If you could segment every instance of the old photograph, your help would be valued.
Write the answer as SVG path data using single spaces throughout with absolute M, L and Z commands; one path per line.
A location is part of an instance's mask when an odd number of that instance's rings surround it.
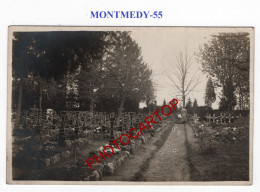
M 11 26 L 9 29 L 8 66 L 7 157 L 7 182 L 11 184 L 125 184 L 227 184 L 248 185 L 252 183 L 253 98 L 254 42 L 254 28 L 222 27 L 76 27 Z

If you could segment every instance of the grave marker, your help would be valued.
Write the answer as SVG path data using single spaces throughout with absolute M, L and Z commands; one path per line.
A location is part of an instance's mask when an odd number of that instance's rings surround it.
M 65 132 L 64 125 L 66 112 L 62 111 L 61 114 L 61 126 L 59 130 L 59 134 L 58 132 L 59 136 L 58 141 L 59 146 L 63 147 L 64 146 L 65 136 Z
M 40 134 L 41 129 L 40 118 L 40 109 L 38 112 L 37 122 L 35 128 L 36 134 Z
M 111 123 L 110 133 L 108 141 L 111 142 L 115 140 L 114 131 L 113 133 L 114 128 L 115 118 L 110 118 L 110 125 Z

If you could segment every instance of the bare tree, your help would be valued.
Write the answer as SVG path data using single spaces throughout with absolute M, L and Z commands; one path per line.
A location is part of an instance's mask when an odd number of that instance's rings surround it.
M 182 98 L 183 104 L 184 107 L 185 105 L 185 98 L 193 91 L 195 91 L 195 89 L 199 83 L 199 81 L 200 77 L 196 75 L 198 70 L 191 74 L 191 70 L 192 62 L 191 62 L 193 55 L 189 56 L 186 50 L 183 54 L 182 50 L 176 57 L 175 56 L 176 62 L 174 63 L 170 63 L 170 68 L 168 71 L 167 75 L 172 84 L 171 86 L 173 86 L 177 92 L 178 95 L 179 93 Z

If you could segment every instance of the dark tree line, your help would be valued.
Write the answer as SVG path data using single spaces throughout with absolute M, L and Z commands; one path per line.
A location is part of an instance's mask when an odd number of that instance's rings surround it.
M 185 107 L 186 107 L 187 110 L 189 114 L 192 114 L 197 113 L 198 107 L 199 107 L 197 101 L 197 99 L 194 99 L 193 103 L 189 97 L 188 100 Z
M 140 101 L 146 101 L 153 98 L 153 85 L 151 79 L 152 72 L 142 58 L 141 54 L 141 50 L 137 43 L 131 37 L 130 32 L 100 32 L 96 31 L 80 32 L 14 32 L 13 39 L 12 75 L 13 77 L 12 108 L 16 113 L 16 120 L 19 120 L 21 110 L 30 108 L 34 105 L 39 108 L 41 112 L 47 108 L 52 108 L 57 111 L 66 110 L 95 110 L 122 113 L 123 110 L 138 111 L 138 106 Z

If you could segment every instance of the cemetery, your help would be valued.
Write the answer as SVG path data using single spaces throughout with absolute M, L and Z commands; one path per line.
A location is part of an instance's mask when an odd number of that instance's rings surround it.
M 123 113 L 121 118 L 116 118 L 114 113 L 107 114 L 105 113 L 94 113 L 92 117 L 88 111 L 82 111 L 78 112 L 72 111 L 63 111 L 59 114 L 52 110 L 48 110 L 40 117 L 38 109 L 33 108 L 29 113 L 27 110 L 21 118 L 20 127 L 14 129 L 14 143 L 16 151 L 13 151 L 14 154 L 13 161 L 15 168 L 17 165 L 17 179 L 43 179 L 44 175 L 35 176 L 34 169 L 42 174 L 42 170 L 55 172 L 63 166 L 67 166 L 68 170 L 75 169 L 75 174 L 70 175 L 77 180 L 91 180 L 98 171 L 99 175 L 94 178 L 101 178 L 103 174 L 112 174 L 114 170 L 118 166 L 135 150 L 143 143 L 152 136 L 162 127 L 163 123 L 154 126 L 149 130 L 144 129 L 142 135 L 138 138 L 134 140 L 128 145 L 119 144 L 121 149 L 114 148 L 115 155 L 106 161 L 99 157 L 99 161 L 104 163 L 96 163 L 91 166 L 95 169 L 90 171 L 85 162 L 85 158 L 90 155 L 94 155 L 99 156 L 97 152 L 124 133 L 128 133 L 129 129 L 135 126 L 140 122 L 144 121 L 144 114 L 137 114 L 132 112 L 128 113 Z M 25 169 L 20 171 L 25 175 L 19 175 L 19 169 Z M 82 172 L 82 168 L 84 171 L 84 176 L 77 171 Z M 109 147 L 106 153 L 110 155 Z M 66 179 L 64 178 L 51 178 L 54 179 Z M 124 141 L 124 136 L 122 140 Z M 30 173 L 26 171 L 31 171 Z M 66 178 L 70 180 L 71 178 Z
M 36 181 L 177 181 L 249 181 L 249 170 L 250 130 L 249 70 L 248 53 L 249 39 L 247 33 L 221 33 L 216 36 L 210 36 L 210 41 L 197 51 L 204 77 L 200 78 L 192 66 L 193 57 L 185 50 L 177 54 L 173 63 L 169 62 L 165 70 L 171 74 L 165 76 L 164 72 L 153 71 L 151 65 L 145 62 L 141 48 L 130 31 L 51 31 L 49 32 L 13 32 L 12 78 L 11 103 L 9 114 L 11 121 L 11 163 L 13 180 Z M 219 49 L 225 51 L 238 61 L 231 63 L 226 61 L 220 52 L 210 52 Z M 200 90 L 195 94 L 201 79 L 205 80 L 206 89 Z M 237 53 L 235 47 L 231 53 L 225 49 L 233 46 L 246 47 Z M 166 77 L 161 81 L 156 78 L 157 73 L 159 78 Z
M 118 138 L 120 142 L 123 147 L 125 147 L 130 143 L 136 143 L 131 139 L 136 139 L 141 135 L 143 134 L 143 129 L 149 130 L 149 128 L 152 128 L 151 123 L 155 124 L 155 125 L 159 123 L 155 121 L 154 122 L 154 117 L 150 115 L 151 116 L 147 116 L 144 120 L 146 122 L 147 126 L 141 123 L 135 122 L 137 123 L 139 127 L 139 131 L 137 131 L 137 128 L 133 127 L 133 123 L 130 127 L 129 132 L 129 136 L 126 131 L 119 137 L 115 137 L 113 135 L 109 137 L 110 144 L 105 145 L 105 146 L 100 148 L 98 156 L 94 155 L 85 161 L 91 170 L 92 169 L 91 164 L 95 163 L 94 162 L 94 158 L 100 165 L 99 157 L 100 159 L 101 157 L 105 160 L 106 160 L 105 156 L 109 157 L 121 150 L 117 143 Z M 161 113 L 166 117 L 170 116 L 172 114 L 173 108 L 176 112 L 178 101 L 177 99 L 172 99 L 169 103 L 172 107 L 172 109 L 169 105 L 165 105 L 161 107 Z M 156 114 L 156 115 L 161 122 L 162 119 L 159 114 L 158 115 L 159 109 L 152 114 Z M 113 131 L 114 123 L 115 122 L 111 120 L 113 119 L 110 119 L 111 125 L 111 131 Z M 168 108 L 170 112 L 166 114 L 165 112 L 164 114 L 164 108 L 166 107 Z M 134 134 L 130 133 L 133 129 Z M 139 117 L 141 117 L 140 114 Z M 109 154 L 106 153 L 109 152 Z
M 223 113 L 218 116 L 214 113 L 211 115 L 206 115 L 207 121 L 199 121 L 196 114 L 191 116 L 191 120 L 190 124 L 192 128 L 192 134 L 197 140 L 196 144 L 193 144 L 190 149 L 191 159 L 192 163 L 195 165 L 196 169 L 201 169 L 207 167 L 209 173 L 204 176 L 204 180 L 248 180 L 249 178 L 248 170 L 249 168 L 249 137 L 250 130 L 249 125 L 249 116 L 244 114 L 234 115 L 229 114 L 224 116 Z M 225 121 L 222 119 L 225 118 Z
M 132 112 L 122 114 L 122 117 L 117 117 L 115 113 L 105 113 L 95 112 L 92 114 L 88 111 L 62 111 L 59 113 L 47 108 L 46 113 L 41 114 L 37 108 L 33 107 L 30 111 L 24 111 L 20 119 L 19 127 L 15 128 L 13 132 L 15 149 L 13 159 L 13 164 L 16 168 L 15 174 L 18 179 L 43 180 L 50 178 L 53 180 L 75 180 L 90 181 L 101 180 L 105 176 L 112 175 L 122 164 L 128 160 L 132 153 L 139 149 L 148 139 L 164 129 L 166 122 L 160 120 L 158 124 L 153 124 L 149 130 L 143 129 L 144 133 L 135 139 L 131 139 L 129 145 L 122 145 L 119 141 L 117 147 L 113 144 L 113 155 L 109 144 L 123 134 L 128 134 L 131 127 L 137 127 L 140 122 L 146 123 L 144 120 L 149 114 L 136 113 Z M 195 113 L 189 117 L 194 136 L 198 140 L 200 153 L 214 153 L 219 143 L 241 144 L 243 145 L 248 144 L 249 132 L 248 121 L 248 117 L 240 114 L 236 116 L 230 114 L 225 116 L 221 112 L 219 116 L 214 113 L 206 116 L 207 121 L 201 121 L 197 114 Z M 86 163 L 86 158 L 94 155 L 97 157 L 95 162 L 90 163 L 91 170 Z M 176 114 L 175 117 L 169 117 L 177 123 L 182 123 Z M 121 137 L 124 144 L 129 142 L 127 138 Z M 100 155 L 99 151 L 105 151 L 106 157 Z M 161 114 L 161 119 L 168 119 L 168 117 Z M 136 130 L 133 130 L 133 136 L 137 135 Z

